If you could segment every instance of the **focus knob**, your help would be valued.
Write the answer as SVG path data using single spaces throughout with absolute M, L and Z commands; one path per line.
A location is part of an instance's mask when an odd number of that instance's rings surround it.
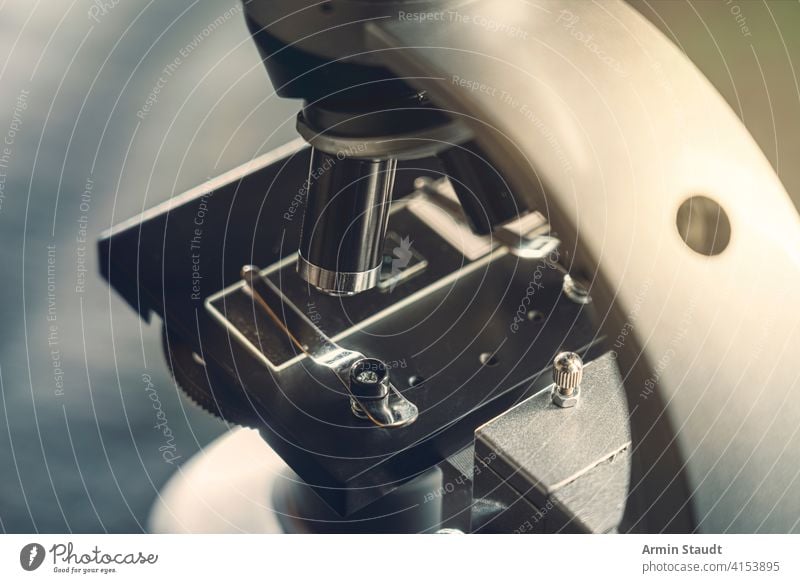
M 580 356 L 573 352 L 562 352 L 555 356 L 553 367 L 553 379 L 556 386 L 556 391 L 561 395 L 566 397 L 571 396 L 575 393 L 582 380 L 583 362 Z

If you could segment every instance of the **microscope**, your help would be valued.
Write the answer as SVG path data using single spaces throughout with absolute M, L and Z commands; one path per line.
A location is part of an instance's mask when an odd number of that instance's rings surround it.
M 251 0 L 244 3 L 245 19 L 277 95 L 304 103 L 297 116 L 298 139 L 109 230 L 98 243 L 103 275 L 144 319 L 160 318 L 165 356 L 177 383 L 197 405 L 231 423 L 255 429 L 292 476 L 263 495 L 285 532 L 678 532 L 792 528 L 787 517 L 800 514 L 800 498 L 788 495 L 792 473 L 773 469 L 798 467 L 800 411 L 798 382 L 785 347 L 798 345 L 798 312 L 788 291 L 800 282 L 800 222 L 782 186 L 742 124 L 687 58 L 631 7 L 621 2 L 461 0 Z M 783 427 L 789 443 L 779 450 L 762 439 Z M 757 313 L 742 312 L 757 300 Z

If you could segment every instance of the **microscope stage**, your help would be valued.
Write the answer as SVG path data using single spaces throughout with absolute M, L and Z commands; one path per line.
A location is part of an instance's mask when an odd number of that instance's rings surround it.
M 551 383 L 548 369 L 554 355 L 564 348 L 585 354 L 598 344 L 588 305 L 575 304 L 562 293 L 562 274 L 543 261 L 521 259 L 494 243 L 476 257 L 467 232 L 461 249 L 451 234 L 421 219 L 416 197 L 399 200 L 389 222 L 394 257 L 414 272 L 404 278 L 389 265 L 383 286 L 352 297 L 331 297 L 316 291 L 296 276 L 292 262 L 302 215 L 297 196 L 307 177 L 309 150 L 296 143 L 213 180 L 109 231 L 100 242 L 102 273 L 145 320 L 153 313 L 162 318 L 173 372 L 197 402 L 232 421 L 256 427 L 281 457 L 337 511 L 345 516 L 365 506 L 470 444 L 476 428 Z M 355 416 L 332 372 L 298 353 L 281 334 L 257 319 L 250 300 L 240 293 L 242 265 L 257 264 L 286 298 L 341 346 L 387 362 L 393 385 L 420 410 L 418 419 L 404 428 L 380 428 Z M 439 178 L 443 172 L 434 158 L 397 166 L 396 194 L 414 193 L 413 181 L 422 174 Z

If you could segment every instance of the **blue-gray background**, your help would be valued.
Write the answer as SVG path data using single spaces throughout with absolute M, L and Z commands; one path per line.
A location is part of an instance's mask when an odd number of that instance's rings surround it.
M 297 104 L 274 97 L 235 0 L 107 1 L 103 11 L 91 0 L 0 0 L 0 140 L 9 139 L 6 168 L 0 167 L 0 446 L 0 532 L 137 532 L 145 529 L 147 513 L 160 488 L 177 467 L 227 427 L 181 397 L 167 371 L 161 353 L 158 325 L 146 325 L 99 279 L 93 244 L 102 230 L 291 139 Z M 794 62 L 800 63 L 800 5 L 796 2 L 675 2 L 634 2 L 639 9 L 687 52 L 739 113 L 782 178 L 795 202 L 800 201 L 800 96 Z M 154 428 L 154 410 L 141 375 L 149 374 L 174 437 L 178 465 L 165 463 L 159 451 L 165 436 Z M 88 274 L 84 291 L 76 293 L 79 215 L 88 216 Z M 58 348 L 64 386 L 62 395 L 56 393 L 52 348 Z M 54 246 L 54 298 L 48 298 L 48 246 Z M 80 208 L 87 181 L 91 181 L 89 207 Z M 159 95 L 144 114 L 149 93 L 159 84 Z M 48 345 L 51 324 L 56 326 L 57 345 Z M 164 68 L 180 59 L 163 82 Z

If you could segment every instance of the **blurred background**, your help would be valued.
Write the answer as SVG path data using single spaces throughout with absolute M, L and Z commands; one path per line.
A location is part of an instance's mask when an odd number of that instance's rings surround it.
M 182 397 L 170 376 L 162 355 L 159 323 L 146 324 L 100 279 L 94 245 L 102 230 L 292 139 L 298 103 L 276 98 L 244 24 L 239 0 L 75 0 L 58 2 L 7 0 L 0 2 L 0 263 L 3 279 L 0 298 L 0 532 L 138 532 L 146 530 L 147 515 L 161 487 L 180 465 L 229 428 Z M 800 202 L 800 89 L 795 63 L 800 67 L 800 3 L 793 1 L 716 0 L 712 1 L 652 0 L 631 2 L 694 61 L 738 113 L 785 184 L 796 205 Z M 171 464 L 163 457 L 165 418 L 170 431 Z

